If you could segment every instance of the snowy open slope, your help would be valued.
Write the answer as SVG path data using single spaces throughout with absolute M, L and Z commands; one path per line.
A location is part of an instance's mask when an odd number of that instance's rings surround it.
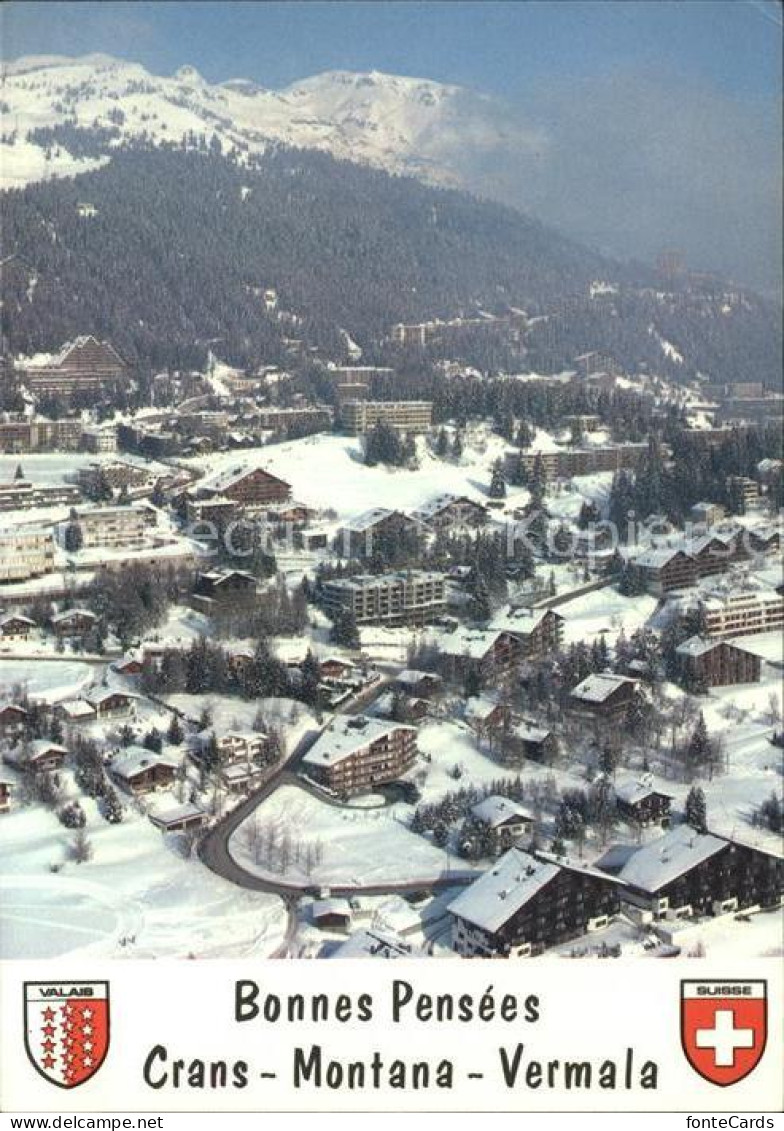
M 170 77 L 153 76 L 140 65 L 103 55 L 78 57 L 27 57 L 5 66 L 3 73 L 3 133 L 17 132 L 16 145 L 2 145 L 2 183 L 7 188 L 54 176 L 71 176 L 94 165 L 91 159 L 74 160 L 60 145 L 49 150 L 27 141 L 28 130 L 67 123 L 86 129 L 97 125 L 119 131 L 114 143 L 143 136 L 154 143 L 218 138 L 225 151 L 239 145 L 259 154 L 272 142 L 326 150 L 340 158 L 363 162 L 447 184 L 458 184 L 461 150 L 468 146 L 477 152 L 528 142 L 527 136 L 499 124 L 492 100 L 480 94 L 422 79 L 371 72 L 365 75 L 335 70 L 314 76 L 280 91 L 268 90 L 240 78 L 211 86 L 191 67 L 183 66 Z
M 498 437 L 484 436 L 479 446 L 467 445 L 463 458 L 457 464 L 436 460 L 420 444 L 420 467 L 415 470 L 389 468 L 384 466 L 368 467 L 363 464 L 361 442 L 358 438 L 321 434 L 290 442 L 239 452 L 221 454 L 190 462 L 210 473 L 224 468 L 261 466 L 292 484 L 294 499 L 314 507 L 335 510 L 340 518 L 349 518 L 376 506 L 409 511 L 437 495 L 447 492 L 467 495 L 479 501 L 486 501 L 492 465 L 507 445 Z M 527 491 L 520 494 L 527 499 Z
M 84 863 L 64 862 L 73 835 L 60 824 L 54 814 L 39 807 L 17 810 L 4 816 L 0 828 L 0 958 L 109 957 L 266 956 L 279 945 L 287 922 L 282 902 L 273 896 L 244 891 L 208 872 L 197 859 L 184 860 L 173 838 L 166 838 L 142 815 L 129 811 L 121 825 L 108 825 L 97 813 L 93 802 L 82 799 L 88 817 L 87 832 L 93 847 L 93 859 Z

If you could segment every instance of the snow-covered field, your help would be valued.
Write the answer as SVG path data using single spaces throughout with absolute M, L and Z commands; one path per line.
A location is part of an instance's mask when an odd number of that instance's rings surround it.
M 81 864 L 65 860 L 73 833 L 62 826 L 54 814 L 39 808 L 21 808 L 3 817 L 0 826 L 0 958 L 108 957 L 267 956 L 279 946 L 286 929 L 285 905 L 277 897 L 242 890 L 210 873 L 196 858 L 184 859 L 176 836 L 164 836 L 149 823 L 147 817 L 128 809 L 121 825 L 108 825 L 98 813 L 92 801 L 82 799 L 94 858 Z
M 472 446 L 458 465 L 435 459 L 420 444 L 420 467 L 414 470 L 364 466 L 359 438 L 321 434 L 282 444 L 236 453 L 220 453 L 189 462 L 210 474 L 224 468 L 261 466 L 290 483 L 296 500 L 318 509 L 334 509 L 342 519 L 376 507 L 407 510 L 414 509 L 436 495 L 446 492 L 465 494 L 478 500 L 485 499 L 492 464 L 507 446 L 501 439 L 488 433 L 480 447 Z
M 622 628 L 627 639 L 639 628 L 644 625 L 657 607 L 657 601 L 653 596 L 645 595 L 630 598 L 620 594 L 612 587 L 607 587 L 582 595 L 557 607 L 557 611 L 565 618 L 564 631 L 565 644 L 575 643 L 583 640 L 589 643 L 603 633 L 609 645 L 614 643 Z
M 110 463 L 118 459 L 142 467 L 163 472 L 167 469 L 165 465 L 126 453 L 103 453 L 99 455 L 75 452 L 54 452 L 0 456 L 0 482 L 12 481 L 17 467 L 21 464 L 26 479 L 32 482 L 43 484 L 57 484 L 68 481 L 76 474 L 79 469 L 95 462 Z
M 415 883 L 431 881 L 455 865 L 455 861 L 421 837 L 409 831 L 396 807 L 344 809 L 327 804 L 295 786 L 283 786 L 261 805 L 232 835 L 229 846 L 233 858 L 253 874 L 285 882 L 366 886 L 376 884 Z M 264 847 L 265 831 L 277 825 L 280 840 L 287 831 L 293 844 L 291 862 L 285 871 L 272 864 Z M 304 864 L 304 851 L 309 845 L 314 852 L 320 846 L 321 861 L 308 870 Z M 262 830 L 258 855 L 254 850 L 252 839 L 254 825 Z M 298 842 L 303 848 L 303 858 L 298 864 L 293 854 Z
M 102 668 L 77 661 L 25 660 L 0 659 L 0 700 L 4 699 L 15 688 L 21 686 L 31 698 L 54 702 L 76 697 L 96 680 Z

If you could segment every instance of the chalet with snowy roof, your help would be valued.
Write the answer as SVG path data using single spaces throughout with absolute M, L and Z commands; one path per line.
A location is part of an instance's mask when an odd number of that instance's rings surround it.
M 9 703 L 0 703 L 0 737 L 11 738 L 23 733 L 28 716 L 27 710 L 17 704 Z
M 356 665 L 351 661 L 338 657 L 330 656 L 320 661 L 319 668 L 319 672 L 322 680 L 337 680 L 349 678 L 356 671 Z
M 65 724 L 76 726 L 93 722 L 97 719 L 96 707 L 85 699 L 78 698 L 76 699 L 68 700 L 55 704 L 53 711 L 54 716 Z
M 634 678 L 608 673 L 592 673 L 577 685 L 570 693 L 568 706 L 571 714 L 589 721 L 601 720 L 619 723 L 625 721 L 629 710 L 638 695 L 638 683 Z
M 65 759 L 69 755 L 66 747 L 45 739 L 38 739 L 28 743 L 24 743 L 5 753 L 3 757 L 6 762 L 20 770 L 29 771 L 35 774 L 54 772 L 61 768 Z
M 416 729 L 410 726 L 359 715 L 354 717 L 338 716 L 332 721 L 304 757 L 302 763 L 310 777 L 336 794 L 343 796 L 372 791 L 377 785 L 396 780 L 414 764 L 417 754 Z
M 129 793 L 136 795 L 144 794 L 171 787 L 176 779 L 178 763 L 175 759 L 152 751 L 144 747 L 131 745 L 113 757 L 108 768 L 110 774 L 119 785 Z
M 10 808 L 10 796 L 11 792 L 14 787 L 14 783 L 5 778 L 0 778 L 0 813 L 8 812 Z
M 291 485 L 261 467 L 250 468 L 240 465 L 225 469 L 199 483 L 196 491 L 202 497 L 221 497 L 231 500 L 246 510 L 258 510 L 270 504 L 285 502 L 291 498 Z
M 19 614 L 10 614 L 0 618 L 0 637 L 5 640 L 18 641 L 27 641 L 37 628 L 37 623 L 30 618 Z
M 670 591 L 690 587 L 696 584 L 699 574 L 695 560 L 681 548 L 674 546 L 662 546 L 648 549 L 633 559 L 633 565 L 641 572 L 647 592 L 660 596 Z
M 195 831 L 203 827 L 209 821 L 209 814 L 201 807 L 192 803 L 188 803 L 150 813 L 149 818 L 152 824 L 164 832 L 186 832 Z
M 524 607 L 513 607 L 494 616 L 489 627 L 510 633 L 518 640 L 520 647 L 520 659 L 542 659 L 552 655 L 561 649 L 563 637 L 564 616 L 551 609 Z
M 55 359 L 48 365 L 24 369 L 24 379 L 31 393 L 38 396 L 46 395 L 69 398 L 78 392 L 99 392 L 106 386 L 127 380 L 129 366 L 109 341 L 101 341 L 91 335 L 83 335 L 64 345 Z
M 90 691 L 84 698 L 94 708 L 97 720 L 127 718 L 134 713 L 137 696 L 112 688 L 100 688 Z
M 230 607 L 239 603 L 255 600 L 258 581 L 252 573 L 236 570 L 215 570 L 198 574 L 195 581 L 191 603 L 196 610 L 209 614 L 215 611 L 216 606 Z
M 514 716 L 510 727 L 504 737 L 504 752 L 507 759 L 513 761 L 523 758 L 549 765 L 558 757 L 559 747 L 557 738 L 551 731 L 532 720 Z
M 363 558 L 370 557 L 383 545 L 396 545 L 401 537 L 410 536 L 421 531 L 421 523 L 400 511 L 381 507 L 377 507 L 362 513 L 340 527 L 338 531 L 338 551 L 343 558 Z
M 469 697 L 465 700 L 464 715 L 465 720 L 477 736 L 481 738 L 500 733 L 511 726 L 511 709 L 508 705 L 500 703 L 488 693 Z
M 414 511 L 412 517 L 434 529 L 441 530 L 456 528 L 481 526 L 487 522 L 489 515 L 487 507 L 467 497 L 446 493 L 434 497 Z
M 779 855 L 708 832 L 699 832 L 684 823 L 672 829 L 660 838 L 635 849 L 617 875 L 623 885 L 622 898 L 631 905 L 649 912 L 656 918 L 675 918 L 708 914 L 717 914 L 758 907 L 771 907 L 780 903 L 784 889 L 784 861 Z
M 710 639 L 695 635 L 677 647 L 676 654 L 681 677 L 689 685 L 699 684 L 705 687 L 715 687 L 759 682 L 761 678 L 762 659 L 736 642 L 719 639 Z
M 636 827 L 641 828 L 657 825 L 665 828 L 669 826 L 672 796 L 655 789 L 648 781 L 632 779 L 617 781 L 614 787 L 617 813 L 620 818 Z
M 596 869 L 543 853 L 530 854 L 515 845 L 497 863 L 450 903 L 448 909 L 453 921 L 452 948 L 463 957 L 523 957 L 540 953 L 546 948 L 580 936 L 587 931 L 602 929 L 617 915 L 620 905 L 618 884 L 614 879 Z
M 311 915 L 314 925 L 323 930 L 328 930 L 348 934 L 351 928 L 353 913 L 348 899 L 333 897 L 314 901 L 311 911 Z
M 76 639 L 83 639 L 96 625 L 98 621 L 97 615 L 90 610 L 81 608 L 75 608 L 54 614 L 51 618 L 52 627 L 56 635 L 61 638 Z
M 534 816 L 526 807 L 503 796 L 491 795 L 472 806 L 470 811 L 473 819 L 482 829 L 490 855 L 497 856 L 511 848 L 517 840 L 531 832 L 534 822 Z
M 443 681 L 440 675 L 431 672 L 412 669 L 406 669 L 397 674 L 395 684 L 398 689 L 416 698 L 429 699 L 439 694 L 443 686 Z
M 438 648 L 446 674 L 453 679 L 465 678 L 470 672 L 475 672 L 483 683 L 490 684 L 510 671 L 523 660 L 523 648 L 518 637 L 509 632 L 488 629 L 476 630 L 461 627 L 453 632 L 444 634 L 438 638 Z

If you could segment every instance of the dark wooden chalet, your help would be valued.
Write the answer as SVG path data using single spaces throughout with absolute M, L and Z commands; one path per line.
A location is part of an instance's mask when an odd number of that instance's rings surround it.
M 52 616 L 52 626 L 56 635 L 62 638 L 80 639 L 87 635 L 95 626 L 98 621 L 97 615 L 90 610 L 78 608 L 65 611 Z
M 587 721 L 604 720 L 610 722 L 623 722 L 638 693 L 638 682 L 630 677 L 606 673 L 593 673 L 587 677 L 570 692 L 569 709 L 572 714 Z
M 109 766 L 109 772 L 119 785 L 128 792 L 135 795 L 149 793 L 159 789 L 169 788 L 173 785 L 177 771 L 177 761 L 139 746 L 130 746 L 113 758 Z
M 31 772 L 35 774 L 55 772 L 61 768 L 65 759 L 68 755 L 68 750 L 63 746 L 45 739 L 40 739 L 27 743 L 22 743 L 4 754 L 4 761 L 21 770 Z
M 628 781 L 615 782 L 616 807 L 618 816 L 623 820 L 638 827 L 644 828 L 652 825 L 669 826 L 672 797 L 653 788 L 649 783 L 632 779 Z
M 418 698 L 432 698 L 442 690 L 443 682 L 441 676 L 431 672 L 407 669 L 398 674 L 395 681 L 396 686 L 402 691 Z
M 11 738 L 23 733 L 28 715 L 28 711 L 16 704 L 6 703 L 0 705 L 0 737 Z
M 533 813 L 525 807 L 501 795 L 490 795 L 471 807 L 471 818 L 480 827 L 491 856 L 497 856 L 507 851 L 522 837 L 531 832 L 534 822 Z
M 27 640 L 37 627 L 36 622 L 29 618 L 20 614 L 10 614 L 0 619 L 0 637 L 7 640 Z

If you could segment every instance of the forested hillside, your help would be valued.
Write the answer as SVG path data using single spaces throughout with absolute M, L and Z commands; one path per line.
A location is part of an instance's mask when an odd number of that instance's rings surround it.
M 413 321 L 516 306 L 551 317 L 534 327 L 528 343 L 532 365 L 558 370 L 583 349 L 605 348 L 631 369 L 642 363 L 673 376 L 702 371 L 720 380 L 750 376 L 776 383 L 779 367 L 776 313 L 754 297 L 722 312 L 723 299 L 709 293 L 663 301 L 657 296 L 652 272 L 612 263 L 513 210 L 452 191 L 436 189 L 309 151 L 271 150 L 250 169 L 216 151 L 211 152 L 139 147 L 118 151 L 109 165 L 78 177 L 33 185 L 4 195 L 3 331 L 11 353 L 51 350 L 80 332 L 108 337 L 133 361 L 152 366 L 201 364 L 209 347 L 230 362 L 243 365 L 283 359 L 283 337 L 304 339 L 339 354 L 342 328 L 371 351 L 395 321 Z M 599 278 L 621 289 L 600 298 L 589 298 L 590 283 Z M 266 312 L 262 291 L 271 287 L 278 291 L 279 312 Z M 667 355 L 660 336 L 685 355 L 683 365 Z M 478 351 L 469 339 L 463 349 L 467 358 Z

